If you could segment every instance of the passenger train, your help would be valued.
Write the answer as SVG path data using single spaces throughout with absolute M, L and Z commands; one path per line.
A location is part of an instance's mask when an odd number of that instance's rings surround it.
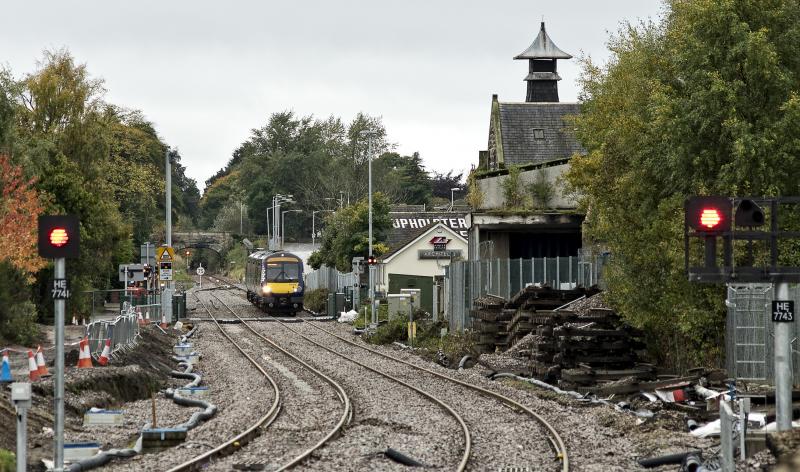
M 304 284 L 303 277 L 303 262 L 301 258 L 289 252 L 260 250 L 249 255 L 246 263 L 245 280 L 248 300 L 269 314 L 290 314 L 294 315 L 303 310 Z

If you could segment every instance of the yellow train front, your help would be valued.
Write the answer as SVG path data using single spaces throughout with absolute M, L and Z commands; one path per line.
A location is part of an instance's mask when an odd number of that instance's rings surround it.
M 287 252 L 279 252 L 261 250 L 253 253 L 247 259 L 245 278 L 248 300 L 269 314 L 295 314 L 303 310 L 304 285 L 303 278 L 303 264 L 302 259 L 295 255 Z

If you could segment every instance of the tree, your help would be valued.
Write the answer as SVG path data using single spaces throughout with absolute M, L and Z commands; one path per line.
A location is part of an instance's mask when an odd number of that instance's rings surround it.
M 21 167 L 12 165 L 8 156 L 0 155 L 0 191 L 2 196 L 0 200 L 0 260 L 6 260 L 17 270 L 29 277 L 45 266 L 45 261 L 38 256 L 36 245 L 37 238 L 38 216 L 43 212 L 34 186 L 35 180 L 26 180 L 23 176 Z
M 431 176 L 432 196 L 445 199 L 449 201 L 451 197 L 451 189 L 458 188 L 457 192 L 462 196 L 464 191 L 466 190 L 466 184 L 462 181 L 463 177 L 463 172 L 455 175 L 452 169 L 445 174 L 434 171 L 432 178 Z
M 344 208 L 329 216 L 325 219 L 326 223 L 322 233 L 320 249 L 312 254 L 309 260 L 310 265 L 316 269 L 323 265 L 334 267 L 343 272 L 351 270 L 352 258 L 358 256 L 367 258 L 369 245 L 368 230 L 368 216 L 369 208 L 367 199 L 363 199 L 355 204 Z M 387 251 L 388 247 L 384 244 L 391 222 L 389 215 L 389 204 L 387 198 L 381 193 L 375 193 L 373 197 L 373 254 L 379 255 Z
M 572 189 L 583 195 L 583 207 L 587 210 L 586 237 L 608 248 L 613 256 L 605 272 L 609 288 L 608 299 L 629 321 L 648 330 L 656 358 L 668 365 L 681 367 L 692 361 L 719 361 L 725 309 L 723 287 L 689 285 L 683 272 L 682 219 L 684 197 L 696 194 L 745 195 L 795 195 L 800 163 L 800 59 L 796 53 L 800 32 L 800 5 L 796 2 L 765 2 L 754 0 L 698 0 L 690 2 L 670 1 L 661 22 L 626 26 L 610 42 L 612 57 L 608 64 L 600 67 L 586 58 L 581 79 L 583 112 L 576 120 L 577 135 L 589 153 L 573 157 L 567 179 Z

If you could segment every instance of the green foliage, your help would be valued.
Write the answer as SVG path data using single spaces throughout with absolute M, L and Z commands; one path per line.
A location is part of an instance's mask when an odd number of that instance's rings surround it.
M 237 148 L 228 164 L 214 176 L 206 181 L 206 190 L 201 201 L 201 225 L 206 228 L 224 225 L 229 219 L 227 214 L 217 222 L 218 215 L 223 209 L 238 208 L 237 203 L 242 200 L 249 209 L 266 209 L 272 207 L 272 197 L 276 194 L 292 195 L 294 203 L 284 204 L 284 209 L 304 209 L 303 213 L 287 214 L 284 232 L 288 239 L 310 238 L 312 211 L 332 209 L 362 198 L 367 194 L 368 170 L 367 152 L 368 137 L 360 135 L 361 131 L 370 131 L 373 135 L 372 142 L 373 188 L 382 190 L 390 203 L 428 204 L 431 193 L 431 182 L 418 153 L 406 157 L 390 151 L 391 147 L 386 141 L 386 132 L 380 120 L 360 114 L 347 124 L 338 118 L 316 119 L 312 116 L 300 117 L 291 112 L 282 112 L 271 115 L 266 125 L 253 131 L 250 137 Z M 266 211 L 250 211 L 245 220 L 255 234 L 265 234 L 271 230 L 271 215 Z M 317 213 L 317 224 L 321 216 Z
M 15 454 L 9 450 L 0 449 L 0 472 L 12 472 L 16 470 L 16 463 Z
M 405 315 L 399 315 L 378 326 L 373 332 L 364 335 L 364 340 L 369 343 L 380 345 L 389 344 L 396 341 L 402 342 L 408 340 L 408 324 L 409 318 Z
M 318 313 L 322 313 L 326 312 L 328 295 L 329 293 L 328 289 L 322 288 L 320 289 L 312 290 L 305 292 L 304 299 L 304 306 L 310 310 Z
M 653 353 L 660 362 L 679 368 L 695 362 L 719 362 L 725 310 L 723 287 L 689 284 L 683 272 L 683 201 L 686 196 L 698 194 L 741 195 L 795 195 L 800 166 L 800 60 L 796 54 L 800 31 L 800 4 L 793 2 L 765 2 L 753 0 L 700 0 L 689 2 L 668 2 L 668 11 L 658 24 L 627 25 L 610 43 L 612 59 L 602 68 L 586 59 L 581 79 L 583 112 L 576 120 L 577 133 L 589 154 L 573 157 L 567 179 L 572 189 L 584 195 L 583 204 L 587 210 L 586 236 L 605 245 L 614 254 L 604 274 L 609 287 L 608 300 L 632 323 L 646 329 L 652 339 Z
M 537 171 L 533 181 L 528 184 L 528 190 L 531 196 L 535 208 L 542 209 L 546 209 L 550 208 L 551 203 L 556 194 L 555 186 L 548 180 L 547 175 L 543 168 Z
M 326 217 L 320 248 L 312 254 L 309 260 L 309 264 L 316 269 L 323 265 L 334 267 L 343 272 L 349 272 L 352 268 L 352 258 L 357 256 L 368 257 L 368 218 L 369 206 L 366 198 L 353 205 L 344 208 Z M 373 254 L 380 255 L 388 249 L 383 243 L 386 239 L 391 223 L 389 216 L 389 206 L 388 199 L 380 192 L 373 195 Z
M 508 168 L 508 174 L 503 180 L 501 184 L 504 200 L 504 206 L 509 209 L 522 208 L 525 206 L 525 195 L 521 181 L 521 169 L 517 166 L 513 165 Z
M 30 301 L 30 290 L 24 273 L 7 260 L 0 260 L 0 338 L 12 342 L 22 344 L 32 343 L 38 333 L 36 323 L 36 309 Z
M 477 170 L 473 170 L 469 175 L 467 181 L 467 191 L 466 202 L 474 209 L 479 209 L 483 204 L 485 197 L 484 193 L 481 190 L 477 181 L 477 176 L 476 174 Z
M 47 51 L 35 71 L 16 80 L 8 69 L 0 72 L 0 148 L 12 156 L 13 163 L 20 166 L 27 177 L 37 177 L 35 189 L 39 194 L 45 213 L 62 213 L 78 215 L 81 223 L 81 257 L 67 265 L 73 293 L 93 289 L 107 289 L 116 281 L 117 264 L 131 261 L 138 257 L 133 248 L 152 238 L 161 225 L 164 209 L 164 160 L 167 147 L 140 112 L 125 110 L 104 101 L 103 80 L 91 77 L 85 65 L 78 64 L 66 50 Z M 193 180 L 186 178 L 185 170 L 176 154 L 173 169 L 173 218 L 188 222 L 197 211 L 199 192 Z M 33 290 L 26 286 L 19 290 L 39 308 L 41 317 L 47 320 L 52 314 L 48 288 L 52 275 L 52 266 L 38 272 Z M 20 324 L 18 336 L 29 336 L 24 327 L 30 312 L 28 305 L 19 302 L 14 319 Z M 74 297 L 67 306 L 71 312 L 85 314 L 89 309 L 88 297 Z

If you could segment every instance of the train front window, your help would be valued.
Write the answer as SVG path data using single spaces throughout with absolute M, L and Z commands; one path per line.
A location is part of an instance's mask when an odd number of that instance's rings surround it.
M 288 263 L 276 262 L 267 264 L 267 280 L 277 282 L 295 282 L 299 281 L 299 265 L 296 263 Z

